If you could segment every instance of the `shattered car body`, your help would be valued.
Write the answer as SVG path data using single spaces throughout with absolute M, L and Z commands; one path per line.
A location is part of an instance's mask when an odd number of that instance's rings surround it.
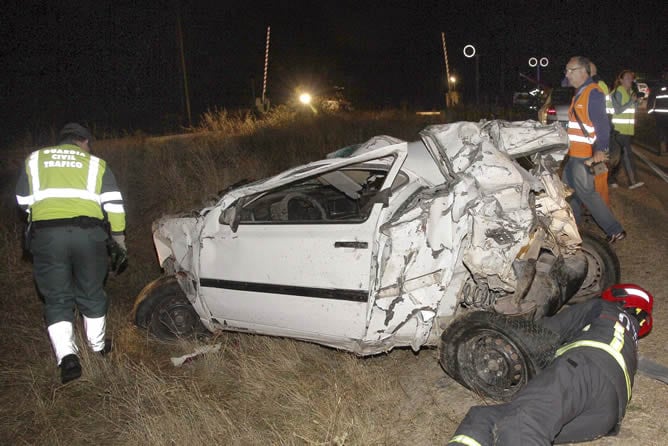
M 587 273 L 587 264 L 580 250 L 581 240 L 562 184 L 555 172 L 567 149 L 567 136 L 561 126 L 543 126 L 533 121 L 519 122 L 494 121 L 477 123 L 467 122 L 430 126 L 421 132 L 422 141 L 406 142 L 384 135 L 330 154 L 327 159 L 294 168 L 274 177 L 228 191 L 217 203 L 190 216 L 165 216 L 154 223 L 154 241 L 161 266 L 169 277 L 175 277 L 201 323 L 210 331 L 231 330 L 291 337 L 367 355 L 384 352 L 398 346 L 419 347 L 438 344 L 443 331 L 453 320 L 467 313 L 480 310 L 535 319 L 554 312 L 578 291 Z M 519 158 L 532 160 L 530 169 L 521 166 Z

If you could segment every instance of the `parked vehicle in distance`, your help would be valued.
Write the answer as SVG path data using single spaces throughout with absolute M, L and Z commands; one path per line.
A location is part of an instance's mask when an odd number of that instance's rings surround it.
M 557 122 L 565 128 L 567 128 L 569 118 L 568 117 L 568 112 L 574 92 L 574 87 L 554 87 L 548 95 L 544 103 L 538 112 L 538 121 L 544 124 L 552 124 Z
M 536 89 L 526 92 L 513 92 L 513 106 L 518 108 L 530 110 L 537 110 L 541 102 L 542 90 Z
M 520 389 L 553 355 L 554 342 L 534 321 L 555 312 L 569 300 L 591 298 L 619 280 L 619 261 L 605 240 L 579 233 L 556 169 L 567 152 L 568 137 L 560 125 L 544 126 L 536 122 L 482 121 L 429 126 L 420 133 L 422 141 L 407 142 L 388 136 L 377 136 L 364 143 L 342 148 L 322 160 L 291 169 L 270 178 L 230 189 L 208 207 L 186 214 L 163 217 L 153 223 L 154 244 L 164 275 L 146 286 L 135 300 L 134 322 L 162 340 L 193 335 L 203 328 L 211 332 L 227 330 L 300 339 L 364 355 L 378 354 L 399 347 L 440 346 L 440 362 L 447 373 L 465 386 L 493 399 L 507 399 Z

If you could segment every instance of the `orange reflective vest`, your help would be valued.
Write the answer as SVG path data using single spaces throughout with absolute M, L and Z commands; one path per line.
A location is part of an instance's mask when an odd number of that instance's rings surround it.
M 593 152 L 592 146 L 596 140 L 596 133 L 595 128 L 589 116 L 588 106 L 590 93 L 595 89 L 603 92 L 596 84 L 593 83 L 586 86 L 581 93 L 573 98 L 569 112 L 568 134 L 569 140 L 569 155 L 578 158 L 588 158 L 592 156 Z M 586 132 L 583 132 L 583 127 Z
M 573 98 L 569 112 L 568 134 L 569 140 L 569 155 L 578 158 L 590 158 L 593 154 L 593 145 L 596 140 L 596 133 L 595 128 L 589 116 L 588 108 L 590 92 L 596 89 L 602 91 L 600 87 L 596 84 L 592 83 L 584 88 L 580 95 Z M 601 196 L 604 201 L 609 207 L 610 203 L 608 185 L 607 183 L 608 173 L 606 172 L 594 177 L 594 185 L 596 190 Z M 582 131 L 584 127 L 586 134 Z

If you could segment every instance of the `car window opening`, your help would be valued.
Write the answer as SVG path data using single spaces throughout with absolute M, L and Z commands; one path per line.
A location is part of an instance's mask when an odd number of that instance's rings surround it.
M 365 221 L 368 217 L 387 176 L 387 169 L 375 167 L 358 167 L 328 172 L 322 175 L 286 185 L 280 188 L 258 194 L 247 198 L 241 208 L 240 224 L 292 223 L 310 224 L 315 223 L 346 222 L 357 223 Z M 393 189 L 407 183 L 406 175 L 401 172 L 393 184 Z

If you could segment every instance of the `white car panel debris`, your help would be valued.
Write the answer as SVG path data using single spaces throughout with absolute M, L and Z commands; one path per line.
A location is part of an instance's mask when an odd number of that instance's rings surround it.
M 568 138 L 560 125 L 545 126 L 533 121 L 517 122 L 491 121 L 454 123 L 428 127 L 420 133 L 422 140 L 408 143 L 385 135 L 333 152 L 327 158 L 227 192 L 213 205 L 190 215 L 166 216 L 154 223 L 154 240 L 159 260 L 167 275 L 174 275 L 205 328 L 211 331 L 233 330 L 298 338 L 369 356 L 401 346 L 437 345 L 444 329 L 453 320 L 467 312 L 484 310 L 538 318 L 557 309 L 578 290 L 588 270 L 580 249 L 581 241 L 563 186 L 555 172 L 567 151 Z

